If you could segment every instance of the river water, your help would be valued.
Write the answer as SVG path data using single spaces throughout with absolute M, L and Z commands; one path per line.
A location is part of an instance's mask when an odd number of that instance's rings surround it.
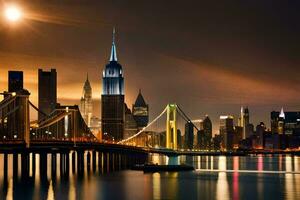
M 41 161 L 42 157 L 38 154 L 30 155 L 28 172 L 24 172 L 22 168 L 23 164 L 21 155 L 6 154 L 6 162 L 4 154 L 0 154 L 0 199 L 71 199 L 85 199 L 89 200 L 98 199 L 139 199 L 182 199 L 186 200 L 193 199 L 217 199 L 221 200 L 232 199 L 236 200 L 241 199 L 300 199 L 300 157 L 285 155 L 277 155 L 234 156 L 230 157 L 220 156 L 182 156 L 170 158 L 153 154 L 149 156 L 148 161 L 161 164 L 180 163 L 186 163 L 194 166 L 196 170 L 189 172 L 176 172 L 144 173 L 140 171 L 134 171 L 126 169 L 128 165 L 124 164 L 124 159 L 103 159 L 103 155 L 97 155 L 95 160 L 83 159 L 84 167 L 80 172 L 78 166 L 66 165 L 62 166 L 59 153 L 55 158 L 56 162 L 52 162 L 51 154 L 46 154 L 44 165 Z M 72 156 L 70 156 L 70 163 L 72 163 Z M 31 162 L 34 156 L 35 163 Z M 106 160 L 110 160 L 106 164 Z

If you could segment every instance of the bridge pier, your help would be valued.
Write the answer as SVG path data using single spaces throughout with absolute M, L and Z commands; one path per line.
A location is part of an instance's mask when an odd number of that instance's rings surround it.
M 4 170 L 3 177 L 3 182 L 5 186 L 8 184 L 8 155 L 6 152 L 4 155 L 3 166 L 4 164 L 3 169 Z
M 88 150 L 87 155 L 87 171 L 89 172 L 90 171 L 91 159 L 91 154 Z
M 18 155 L 19 154 L 15 153 L 13 155 L 13 179 L 16 180 L 18 179 Z
M 98 151 L 98 171 L 102 173 L 103 173 L 102 168 L 103 170 L 103 166 L 102 157 L 103 153 Z
M 68 178 L 69 174 L 69 169 L 70 165 L 69 162 L 70 164 L 70 159 L 69 152 L 66 152 L 65 155 L 65 173 Z
M 69 153 L 67 152 L 62 152 L 60 155 L 60 171 L 61 176 L 66 177 L 68 177 L 69 173 Z
M 166 164 L 171 165 L 179 165 L 180 164 L 178 158 L 178 156 L 168 156 L 168 163 Z
M 31 161 L 32 171 L 31 172 L 33 177 L 35 177 L 36 165 L 36 155 L 33 151 L 31 154 Z
M 46 182 L 47 180 L 47 153 L 41 152 L 40 155 L 40 166 L 39 164 L 40 170 L 40 178 L 42 182 Z
M 102 169 L 103 167 L 103 172 L 107 172 L 108 168 L 109 168 L 109 164 L 108 159 L 109 157 L 107 152 L 106 152 L 104 153 L 103 154 L 103 164 Z
M 77 150 L 77 173 L 80 175 L 82 175 L 84 171 L 84 151 L 80 150 Z
M 29 153 L 27 152 L 23 152 L 21 155 L 21 178 L 23 179 L 29 177 L 29 164 L 30 166 Z
M 72 167 L 72 172 L 74 175 L 75 171 L 76 167 L 75 168 L 76 158 L 76 153 L 74 150 L 71 155 L 72 157 L 72 165 L 71 163 Z
M 110 153 L 112 154 L 109 154 L 109 168 L 110 166 L 109 170 L 112 169 L 110 170 L 115 171 L 114 161 L 114 157 L 115 157 L 114 153 Z
M 57 157 L 56 153 L 52 153 L 51 156 L 51 173 L 52 179 L 55 179 L 57 171 L 56 167 L 57 169 Z
M 92 151 L 92 168 L 94 173 L 96 170 L 96 156 L 97 152 L 96 151 Z

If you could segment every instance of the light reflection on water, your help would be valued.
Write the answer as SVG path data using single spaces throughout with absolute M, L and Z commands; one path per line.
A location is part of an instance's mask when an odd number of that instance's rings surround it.
M 12 154 L 7 154 L 7 166 L 5 169 L 4 160 L 4 154 L 0 154 L 0 199 L 86 199 L 90 200 L 97 199 L 223 199 L 232 199 L 236 200 L 241 199 L 300 199 L 300 174 L 290 173 L 277 174 L 255 173 L 240 173 L 240 170 L 256 170 L 257 172 L 270 171 L 300 172 L 300 157 L 285 155 L 265 156 L 261 155 L 253 156 L 234 157 L 216 156 L 186 156 L 172 157 L 160 156 L 155 154 L 150 156 L 147 161 L 160 164 L 169 164 L 184 163 L 192 165 L 197 169 L 210 170 L 222 170 L 217 172 L 204 172 L 200 171 L 190 172 L 181 172 L 144 173 L 139 171 L 123 170 L 119 171 L 124 164 L 123 161 L 130 158 L 123 159 L 119 154 L 108 154 L 104 157 L 104 153 L 97 152 L 95 159 L 92 159 L 93 152 L 85 151 L 83 160 L 84 166 L 82 173 L 79 171 L 80 167 L 78 164 L 72 165 L 73 161 L 72 152 L 69 155 L 69 164 L 66 164 L 64 157 L 59 154 L 55 155 L 55 162 L 52 162 L 53 158 L 51 154 L 47 154 L 45 159 L 39 154 L 29 154 L 28 173 L 22 169 L 23 162 L 20 154 L 16 156 Z M 74 161 L 78 161 L 78 156 L 76 153 Z M 225 170 L 234 170 L 228 174 Z M 14 160 L 17 160 L 18 165 L 14 165 Z M 42 167 L 45 161 L 46 166 Z
M 300 199 L 300 165 L 298 156 L 282 155 L 256 155 L 254 156 L 245 156 L 241 157 L 235 156 L 231 157 L 219 156 L 197 156 L 193 157 L 185 156 L 180 156 L 179 160 L 183 163 L 186 163 L 194 166 L 198 171 L 194 174 L 197 178 L 202 179 L 202 184 L 206 184 L 205 182 L 213 176 L 217 180 L 208 182 L 215 182 L 215 187 L 210 187 L 215 195 L 214 198 L 209 197 L 209 199 L 252 199 L 265 199 L 271 197 L 275 199 Z M 163 162 L 159 155 L 152 155 L 151 159 L 159 160 L 158 164 L 168 164 L 168 162 Z M 198 192 L 205 192 L 200 189 L 199 182 L 196 183 L 199 188 Z M 230 174 L 226 172 L 230 170 Z

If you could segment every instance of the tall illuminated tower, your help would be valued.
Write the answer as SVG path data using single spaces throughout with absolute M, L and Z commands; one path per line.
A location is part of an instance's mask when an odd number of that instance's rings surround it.
M 247 126 L 248 126 L 250 122 L 249 121 L 249 110 L 247 106 L 245 109 L 242 107 L 241 108 L 241 113 L 238 123 L 239 126 L 243 128 L 243 133 L 242 138 L 245 139 L 249 136 L 249 133 L 247 133 Z
M 87 78 L 84 84 L 83 90 L 83 94 L 81 98 L 80 105 L 80 110 L 81 114 L 89 128 L 91 125 L 91 120 L 93 107 L 92 104 L 92 89 L 89 80 L 88 76 L 87 74 Z
M 111 52 L 109 63 L 106 65 L 102 76 L 103 84 L 101 100 L 101 106 L 102 114 L 101 112 L 102 119 L 101 117 L 102 123 L 102 130 L 103 138 L 109 138 L 115 141 L 121 140 L 123 138 L 124 126 L 124 118 L 125 114 L 124 110 L 124 81 L 122 67 L 118 62 L 117 57 L 115 41 L 115 28 L 113 31 L 113 36 Z

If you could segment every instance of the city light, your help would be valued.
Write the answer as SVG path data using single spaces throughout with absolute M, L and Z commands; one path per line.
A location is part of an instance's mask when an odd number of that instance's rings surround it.
M 21 19 L 22 17 L 22 11 L 18 6 L 14 5 L 10 5 L 5 8 L 4 15 L 7 20 L 13 22 L 15 22 Z

